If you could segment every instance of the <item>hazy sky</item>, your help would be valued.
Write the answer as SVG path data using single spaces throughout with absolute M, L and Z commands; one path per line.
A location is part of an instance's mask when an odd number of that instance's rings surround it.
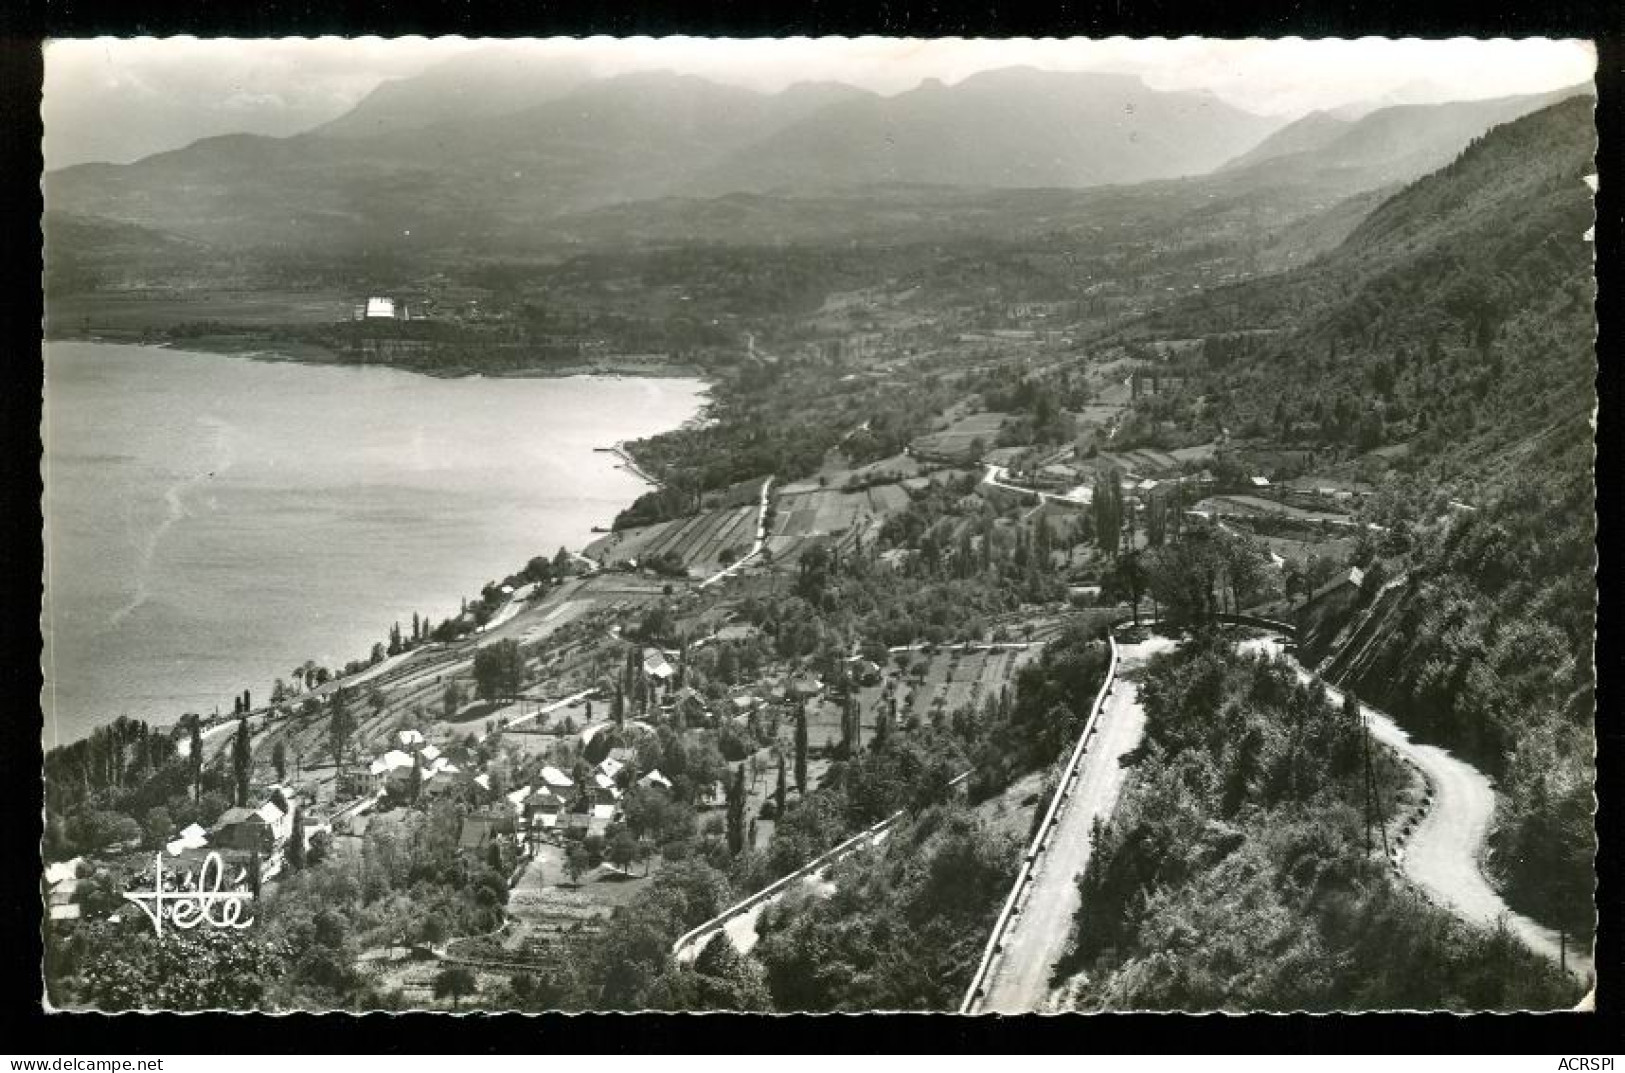
M 1157 89 L 1207 88 L 1243 109 L 1284 116 L 1359 102 L 1404 103 L 1534 93 L 1592 79 L 1596 60 L 1590 44 L 1575 41 L 1265 40 L 1001 40 L 791 39 L 772 41 L 589 38 L 525 42 L 539 63 L 556 56 L 582 59 L 601 75 L 664 68 L 772 91 L 796 81 L 837 79 L 884 93 L 902 92 L 933 76 L 951 83 L 982 70 L 1019 64 L 1054 70 L 1104 70 L 1136 73 Z M 225 132 L 289 135 L 337 117 L 384 79 L 408 76 L 483 43 L 460 38 L 224 40 L 100 38 L 47 45 L 44 104 L 47 167 L 90 161 L 124 162 Z

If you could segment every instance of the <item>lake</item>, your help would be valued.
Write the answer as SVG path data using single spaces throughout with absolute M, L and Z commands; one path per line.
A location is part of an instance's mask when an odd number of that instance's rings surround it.
M 675 428 L 699 412 L 706 388 L 700 380 L 581 377 L 557 379 L 437 379 L 385 368 L 309 365 L 132 346 L 56 341 L 45 346 L 44 457 L 46 541 L 42 710 L 45 746 L 73 740 L 123 713 L 166 725 L 186 711 L 230 710 L 233 696 L 248 688 L 259 705 L 274 682 L 308 659 L 331 668 L 365 656 L 396 620 L 408 630 L 414 610 L 438 620 L 458 611 L 460 599 L 560 547 L 579 548 L 647 487 L 597 448 Z

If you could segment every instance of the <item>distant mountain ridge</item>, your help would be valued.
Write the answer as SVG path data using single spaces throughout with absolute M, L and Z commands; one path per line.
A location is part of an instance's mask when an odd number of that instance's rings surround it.
M 1587 86 L 1574 86 L 1547 93 L 1437 104 L 1404 104 L 1372 110 L 1353 120 L 1328 112 L 1313 112 L 1275 131 L 1250 150 L 1223 165 L 1220 172 L 1233 172 L 1265 165 L 1295 172 L 1306 178 L 1335 171 L 1360 173 L 1371 186 L 1412 180 L 1448 163 L 1473 139 L 1490 128 L 1534 112 L 1560 100 L 1589 91 Z
M 49 173 L 44 181 L 50 209 L 152 227 L 227 246 L 363 244 L 371 247 L 469 243 L 573 212 L 649 198 L 909 182 L 993 188 L 1084 187 L 1178 176 L 1208 170 L 1258 141 L 1276 123 L 1231 107 L 1209 94 L 1154 92 L 1133 76 L 1064 74 L 1023 69 L 984 72 L 952 86 L 931 83 L 891 98 L 837 83 L 800 83 L 774 95 L 663 71 L 591 80 L 574 67 L 531 69 L 477 54 L 376 89 L 349 114 L 302 135 L 281 139 L 242 135 L 204 141 L 127 165 L 86 165 Z
M 369 137 L 422 129 L 444 121 L 503 116 L 573 93 L 591 80 L 591 72 L 583 63 L 561 60 L 541 64 L 533 57 L 509 47 L 489 46 L 442 62 L 414 76 L 383 81 L 347 113 L 308 132 L 324 137 L 339 138 Z
M 1535 98 L 1381 110 L 1353 123 L 1321 114 L 1273 131 L 1276 122 L 1235 109 L 1208 92 L 1156 92 L 1135 76 L 1012 68 L 984 72 L 949 86 L 934 81 L 890 98 L 840 83 L 800 83 L 773 94 L 659 70 L 599 79 L 570 64 L 517 63 L 501 50 L 477 50 L 415 77 L 382 84 L 346 116 L 293 138 L 224 135 L 125 165 L 82 165 L 48 173 L 43 181 L 50 212 L 144 228 L 228 250 L 396 257 L 428 249 L 536 248 L 559 243 L 575 218 L 613 207 L 651 205 L 651 211 L 691 213 L 699 200 L 750 194 L 850 205 L 852 192 L 913 186 L 991 192 L 1036 189 L 1083 191 L 1165 181 L 1210 184 L 1179 194 L 1234 204 L 1289 189 L 1294 204 L 1326 204 L 1423 175 L 1505 114 L 1536 108 Z M 751 212 L 771 232 L 771 204 L 733 201 L 702 209 L 725 222 L 735 210 Z M 641 209 L 625 217 L 649 232 L 673 231 Z M 797 205 L 798 234 L 816 234 L 817 215 Z M 591 229 L 602 240 L 615 217 L 598 216 Z
M 1134 75 L 1048 72 L 1025 67 L 982 72 L 949 87 L 934 81 L 893 97 L 864 96 L 815 113 L 712 167 L 689 192 L 704 193 L 831 188 L 866 183 L 927 183 L 997 188 L 1086 187 L 1201 174 L 1215 168 L 1241 147 L 1257 143 L 1277 121 L 1247 113 L 1208 93 L 1155 91 Z

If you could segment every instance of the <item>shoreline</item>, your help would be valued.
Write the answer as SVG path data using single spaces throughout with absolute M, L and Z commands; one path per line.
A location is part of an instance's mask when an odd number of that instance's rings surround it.
M 655 436 L 684 429 L 707 420 L 707 412 L 714 403 L 713 392 L 717 381 L 694 372 L 672 371 L 659 375 L 582 368 L 571 371 L 518 371 L 497 377 L 470 371 L 444 376 L 382 363 L 349 363 L 297 357 L 273 351 L 195 349 L 172 342 L 128 342 L 103 338 L 57 338 L 42 338 L 42 348 L 53 343 L 75 343 L 99 346 L 138 346 L 189 353 L 235 357 L 276 363 L 363 368 L 384 368 L 441 379 L 459 379 L 483 376 L 487 379 L 557 379 L 578 378 L 629 379 L 692 379 L 704 385 L 696 411 L 677 425 L 649 434 Z M 621 440 L 608 447 L 594 447 L 593 452 L 613 454 L 618 460 L 616 467 L 638 479 L 650 490 L 664 487 L 661 481 L 640 467 L 630 449 L 631 441 Z M 314 690 L 308 689 L 287 698 L 282 704 L 298 703 L 306 698 L 325 696 L 337 686 L 350 684 L 349 679 L 364 680 L 378 668 L 374 663 L 350 675 L 336 676 Z M 84 732 L 69 740 L 59 739 L 45 749 L 46 753 L 89 739 L 94 731 L 110 726 L 123 716 L 108 716 L 89 723 Z M 204 732 L 216 732 L 235 723 L 237 716 L 221 714 L 217 717 L 200 712 Z M 156 732 L 176 734 L 184 712 L 167 721 L 142 720 Z M 261 718 L 278 706 L 262 702 L 245 715 Z M 639 492 L 603 523 L 605 532 L 617 516 L 645 492 Z M 594 561 L 583 555 L 584 546 L 564 549 L 578 560 Z M 598 524 L 589 529 L 588 537 L 600 535 Z M 264 683 L 264 695 L 269 696 L 271 683 Z M 468 594 L 455 594 L 453 601 L 463 598 Z M 668 371 L 679 367 L 665 366 Z
M 389 362 L 361 362 L 344 360 L 325 348 L 309 347 L 300 352 L 255 340 L 251 345 L 241 336 L 200 336 L 194 339 L 155 341 L 149 338 L 121 338 L 115 335 L 42 335 L 41 344 L 66 343 L 147 347 L 193 353 L 240 357 L 258 361 L 349 368 L 382 368 L 437 379 L 560 379 L 576 377 L 593 377 L 651 379 L 695 379 L 712 388 L 717 381 L 696 365 L 607 360 L 574 362 L 566 365 L 542 365 L 491 371 L 462 367 L 431 369 Z

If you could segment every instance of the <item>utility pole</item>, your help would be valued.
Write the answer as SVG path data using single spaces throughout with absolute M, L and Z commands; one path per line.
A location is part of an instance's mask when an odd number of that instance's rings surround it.
M 1359 708 L 1363 750 L 1363 799 L 1365 826 L 1365 849 L 1368 859 L 1372 851 L 1372 807 L 1371 796 L 1372 780 L 1370 750 L 1370 738 L 1363 705 Z

